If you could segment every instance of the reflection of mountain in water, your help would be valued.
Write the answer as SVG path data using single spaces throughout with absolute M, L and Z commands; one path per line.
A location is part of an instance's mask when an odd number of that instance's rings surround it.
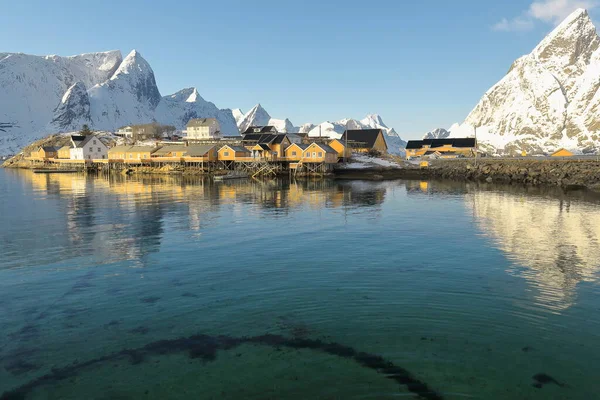
M 570 200 L 564 196 L 556 198 L 525 196 L 524 194 L 478 190 L 467 194 L 466 203 L 472 210 L 475 219 L 480 227 L 508 257 L 527 269 L 515 269 L 509 272 L 525 277 L 537 288 L 539 301 L 548 307 L 557 310 L 566 308 L 574 304 L 577 283 L 595 280 L 594 275 L 600 268 L 600 211 L 596 205 Z

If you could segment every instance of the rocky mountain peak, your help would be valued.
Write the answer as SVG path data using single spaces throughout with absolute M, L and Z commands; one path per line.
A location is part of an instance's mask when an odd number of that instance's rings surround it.
M 58 131 L 67 129 L 85 124 L 91 123 L 90 110 L 90 102 L 85 85 L 81 82 L 75 82 L 65 93 L 60 103 L 55 109 L 53 118 L 50 125 L 54 130 Z
M 560 75 L 568 75 L 582 69 L 577 64 L 584 64 L 588 63 L 593 53 L 598 49 L 600 42 L 595 27 L 586 10 L 582 9 L 578 9 L 568 17 L 547 36 L 534 50 L 531 55 L 539 62 L 543 64 L 554 72 Z
M 450 131 L 447 130 L 442 128 L 438 128 L 429 132 L 423 136 L 423 139 L 441 139 L 448 138 L 450 135 Z

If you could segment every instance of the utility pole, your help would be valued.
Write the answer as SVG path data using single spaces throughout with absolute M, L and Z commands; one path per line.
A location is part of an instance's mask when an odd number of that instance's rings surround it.
M 477 133 L 477 128 L 475 125 L 474 129 L 475 139 L 475 166 L 477 166 L 478 150 Z
M 345 140 L 344 147 L 345 145 L 344 152 L 344 163 L 347 163 L 347 159 L 348 143 L 348 127 L 349 121 L 346 122 Z

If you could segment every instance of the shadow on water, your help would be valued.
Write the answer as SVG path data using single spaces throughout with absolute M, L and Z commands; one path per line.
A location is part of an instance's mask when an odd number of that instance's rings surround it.
M 200 359 L 207 362 L 215 361 L 218 351 L 231 350 L 243 344 L 251 344 L 267 346 L 275 348 L 286 347 L 296 349 L 304 349 L 318 351 L 345 359 L 351 359 L 363 367 L 373 370 L 391 380 L 420 398 L 431 400 L 440 400 L 444 397 L 403 367 L 398 366 L 378 355 L 359 351 L 351 347 L 337 343 L 303 338 L 289 338 L 279 335 L 269 334 L 249 337 L 213 336 L 197 334 L 188 337 L 155 341 L 139 348 L 127 349 L 83 362 L 75 362 L 67 366 L 59 368 L 53 368 L 51 372 L 35 379 L 17 388 L 5 392 L 0 396 L 0 400 L 23 400 L 34 390 L 45 385 L 50 385 L 73 377 L 87 368 L 94 367 L 121 359 L 128 359 L 132 365 L 143 364 L 149 355 L 164 355 L 183 352 L 187 352 L 189 359 Z M 25 368 L 29 371 L 37 366 L 27 365 L 15 365 L 16 369 Z

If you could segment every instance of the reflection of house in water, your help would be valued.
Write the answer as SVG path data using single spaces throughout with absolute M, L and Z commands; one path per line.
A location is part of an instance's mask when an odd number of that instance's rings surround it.
M 159 250 L 165 230 L 201 231 L 211 224 L 219 224 L 219 213 L 226 207 L 239 215 L 256 212 L 274 219 L 307 209 L 375 207 L 383 203 L 388 188 L 384 182 L 339 182 L 332 180 L 268 180 L 264 181 L 248 180 L 238 180 L 215 183 L 201 177 L 193 177 L 169 175 L 149 175 L 127 176 L 120 175 L 98 176 L 78 174 L 28 174 L 35 190 L 58 201 L 58 217 L 63 219 L 68 235 L 60 236 L 66 241 L 60 245 L 70 252 L 66 258 L 84 256 L 98 263 L 109 263 L 127 260 L 135 261 L 134 265 L 144 266 L 148 255 Z
M 600 211 L 596 205 L 586 203 L 501 192 L 478 191 L 468 194 L 466 201 L 481 229 L 494 240 L 497 246 L 519 265 L 526 267 L 527 271 L 515 270 L 510 272 L 525 277 L 537 290 L 537 298 L 544 306 L 557 310 L 569 307 L 575 303 L 576 287 L 580 282 L 595 281 L 595 275 L 600 267 Z

